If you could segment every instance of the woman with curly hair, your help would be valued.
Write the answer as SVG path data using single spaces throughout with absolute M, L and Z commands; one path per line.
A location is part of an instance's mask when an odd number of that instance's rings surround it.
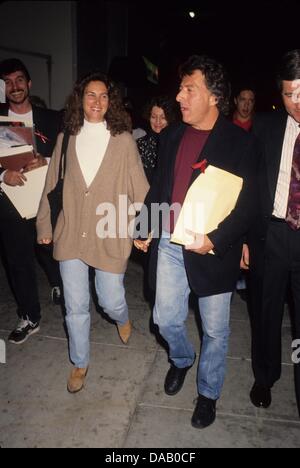
M 130 133 L 130 121 L 123 107 L 119 89 L 102 74 L 97 72 L 88 75 L 77 83 L 68 101 L 65 116 L 65 131 L 70 135 L 66 155 L 66 169 L 64 177 L 63 208 L 59 216 L 53 233 L 48 195 L 57 184 L 63 136 L 59 135 L 49 169 L 37 219 L 38 243 L 45 244 L 54 243 L 54 256 L 59 262 L 63 282 L 66 310 L 66 321 L 69 337 L 70 357 L 74 367 L 69 378 L 67 387 L 70 394 L 82 390 L 89 363 L 90 303 L 89 278 L 89 267 L 95 268 L 95 283 L 99 304 L 110 318 L 115 321 L 122 343 L 127 343 L 131 333 L 131 324 L 129 320 L 124 287 L 124 276 L 132 246 L 132 240 L 127 229 L 125 236 L 119 224 L 124 218 L 123 208 L 119 208 L 121 195 L 124 204 L 124 197 L 128 204 L 142 203 L 148 190 L 148 186 L 135 142 Z M 128 226 L 131 220 L 128 209 L 124 216 Z M 112 206 L 113 220 L 106 217 Z
M 175 104 L 168 96 L 158 96 L 152 98 L 150 102 L 146 106 L 144 113 L 144 118 L 149 124 L 150 128 L 146 135 L 137 140 L 137 145 L 148 181 L 151 184 L 155 167 L 156 169 L 158 154 L 158 140 L 160 132 L 171 123 L 176 120 L 176 115 Z

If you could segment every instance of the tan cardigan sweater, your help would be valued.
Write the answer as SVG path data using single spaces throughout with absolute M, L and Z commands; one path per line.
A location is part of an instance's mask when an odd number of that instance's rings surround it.
M 118 229 L 120 216 L 126 219 L 126 214 L 119 209 L 119 195 L 125 195 L 129 205 L 138 202 L 143 203 L 149 187 L 135 142 L 131 135 L 127 132 L 116 136 L 111 136 L 102 163 L 92 183 L 88 189 L 82 174 L 75 150 L 76 136 L 70 137 L 67 153 L 67 167 L 64 181 L 63 204 L 63 209 L 59 216 L 53 236 L 50 218 L 50 210 L 47 195 L 55 187 L 57 182 L 62 141 L 62 134 L 59 135 L 49 167 L 46 182 L 37 217 L 37 229 L 38 239 L 53 238 L 54 246 L 54 258 L 59 261 L 78 259 L 93 267 L 112 273 L 125 273 L 132 246 L 132 240 L 129 236 L 122 238 L 119 234 Z M 96 232 L 98 222 L 103 216 L 97 215 L 97 207 L 102 203 L 111 203 L 116 209 L 116 220 L 117 234 L 116 238 L 99 238 Z M 135 217 L 127 215 L 128 223 Z M 104 212 L 104 218 L 108 214 Z

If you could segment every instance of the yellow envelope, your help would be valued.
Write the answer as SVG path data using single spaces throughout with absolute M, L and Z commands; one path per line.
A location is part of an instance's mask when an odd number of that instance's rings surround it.
M 188 230 L 198 234 L 207 234 L 217 228 L 220 223 L 231 213 L 235 206 L 243 185 L 243 179 L 233 174 L 211 165 L 209 165 L 206 169 L 194 182 L 188 191 L 183 205 L 180 212 L 171 241 L 181 245 L 191 245 L 194 241 L 194 237 L 185 231 Z

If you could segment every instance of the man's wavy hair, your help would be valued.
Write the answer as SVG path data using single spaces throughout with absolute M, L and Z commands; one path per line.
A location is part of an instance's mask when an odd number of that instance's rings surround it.
M 73 91 L 67 101 L 64 119 L 64 128 L 69 131 L 70 134 L 77 135 L 84 123 L 83 97 L 85 89 L 90 82 L 97 81 L 103 82 L 106 86 L 108 90 L 109 103 L 107 112 L 104 117 L 107 123 L 107 127 L 113 136 L 120 134 L 126 131 L 131 132 L 131 123 L 129 115 L 125 110 L 122 101 L 121 93 L 118 87 L 103 73 L 96 71 L 86 75 L 75 84 Z
M 218 63 L 216 60 L 205 55 L 197 56 L 199 55 L 193 55 L 184 63 L 180 66 L 179 73 L 181 79 L 185 76 L 190 76 L 197 70 L 201 71 L 205 78 L 205 82 L 208 89 L 217 99 L 217 107 L 221 113 L 226 115 L 229 113 L 229 109 L 231 90 L 231 86 L 226 72 L 222 64 Z

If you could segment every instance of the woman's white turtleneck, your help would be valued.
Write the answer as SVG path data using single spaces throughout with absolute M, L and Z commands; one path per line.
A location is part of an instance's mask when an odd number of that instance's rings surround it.
M 94 179 L 102 163 L 108 144 L 110 137 L 110 133 L 105 122 L 91 123 L 84 119 L 84 124 L 76 138 L 76 150 L 77 156 L 81 170 L 87 186 L 88 188 Z

